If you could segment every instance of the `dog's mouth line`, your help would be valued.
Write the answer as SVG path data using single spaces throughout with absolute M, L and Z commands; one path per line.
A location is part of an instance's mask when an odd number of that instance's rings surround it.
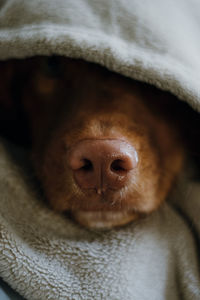
M 140 209 L 138 209 L 139 200 L 141 200 L 137 194 L 136 197 L 127 197 L 127 195 L 122 195 L 118 195 L 114 197 L 109 195 L 107 197 L 103 197 L 98 195 L 94 196 L 88 195 L 86 198 L 86 195 L 74 195 L 67 200 L 69 200 L 66 206 L 65 211 L 70 211 L 74 213 L 78 212 L 76 211 L 87 213 L 96 213 L 98 212 L 99 214 L 104 213 L 108 213 L 108 214 L 112 213 L 121 214 L 140 213 Z
M 125 186 L 119 190 L 110 188 L 105 191 L 103 189 L 99 189 L 95 190 L 96 189 L 90 189 L 84 190 L 79 193 L 74 194 L 73 199 L 74 197 L 74 200 L 81 198 L 82 198 L 85 200 L 90 199 L 93 201 L 97 200 L 101 202 L 106 202 L 110 203 L 114 201 L 121 201 L 126 197 L 127 191 L 127 186 Z

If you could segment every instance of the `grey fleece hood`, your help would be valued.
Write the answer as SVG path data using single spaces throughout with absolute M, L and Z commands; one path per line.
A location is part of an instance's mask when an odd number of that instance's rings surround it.
M 200 61 L 199 57 L 200 49 L 199 33 L 200 29 L 200 4 L 198 0 L 166 0 L 141 1 L 135 0 L 113 0 L 109 1 L 79 0 L 74 1 L 66 0 L 50 0 L 46 1 L 38 0 L 29 1 L 21 0 L 1 0 L 0 5 L 0 59 L 4 60 L 10 58 L 23 58 L 38 55 L 48 55 L 57 54 L 77 58 L 82 58 L 86 60 L 98 63 L 110 69 L 133 78 L 153 84 L 162 89 L 170 91 L 180 98 L 189 102 L 194 108 L 199 109 L 200 93 L 199 83 L 200 77 Z

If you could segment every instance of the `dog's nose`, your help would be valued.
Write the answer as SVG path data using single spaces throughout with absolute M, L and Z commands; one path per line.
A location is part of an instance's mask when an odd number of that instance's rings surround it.
M 131 176 L 132 170 L 136 167 L 137 163 L 137 155 L 136 151 L 133 146 L 128 143 L 124 141 L 115 139 L 111 140 L 107 139 L 103 140 L 99 139 L 100 140 L 84 140 L 80 142 L 73 147 L 69 153 L 68 162 L 70 167 L 73 171 L 75 180 L 78 185 L 81 189 L 95 189 L 98 194 L 104 193 L 107 189 L 116 190 L 121 188 L 126 185 Z

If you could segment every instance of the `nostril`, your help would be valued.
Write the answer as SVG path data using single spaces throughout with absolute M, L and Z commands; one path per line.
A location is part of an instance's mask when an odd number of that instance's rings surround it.
M 119 158 L 112 161 L 110 165 L 110 168 L 111 172 L 121 175 L 125 175 L 135 167 L 135 162 L 132 156 L 133 155 L 126 155 L 126 156 L 120 159 Z
M 84 171 L 92 171 L 93 169 L 93 165 L 91 161 L 87 159 L 83 159 L 82 162 L 83 160 L 83 164 L 80 169 Z
M 123 160 L 119 159 L 117 159 L 112 162 L 110 167 L 111 171 L 118 173 L 126 172 L 127 171 L 124 167 L 123 164 Z

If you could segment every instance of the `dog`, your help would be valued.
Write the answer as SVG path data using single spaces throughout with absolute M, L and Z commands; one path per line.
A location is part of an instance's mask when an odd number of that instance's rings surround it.
M 144 83 L 138 82 L 108 70 L 98 65 L 77 59 L 53 56 L 49 58 L 43 57 L 36 57 L 15 62 L 15 74 L 17 74 L 17 86 L 20 87 L 19 99 L 30 128 L 31 144 L 31 155 L 34 169 L 41 184 L 48 202 L 53 209 L 59 212 L 70 212 L 74 220 L 84 226 L 96 229 L 107 229 L 124 225 L 147 215 L 158 209 L 161 204 L 167 197 L 174 185 L 183 165 L 185 158 L 184 144 L 177 121 L 176 106 L 177 100 L 175 96 Z M 7 77 L 11 76 L 12 72 L 7 70 Z M 6 92 L 0 92 L 4 95 L 8 96 Z

